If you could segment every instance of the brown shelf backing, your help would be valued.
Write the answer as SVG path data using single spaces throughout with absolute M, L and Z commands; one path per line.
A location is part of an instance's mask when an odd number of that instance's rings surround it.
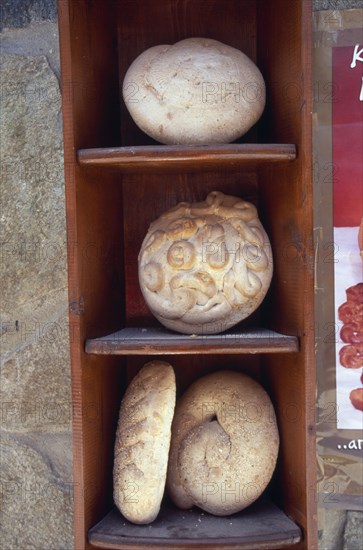
M 194 146 L 162 145 L 110 148 L 79 149 L 78 154 L 78 162 L 83 166 L 106 167 L 115 167 L 124 172 L 139 170 L 148 171 L 166 171 L 170 169 L 189 169 L 224 168 L 228 166 L 232 168 L 274 163 L 282 163 L 296 160 L 296 147 L 292 144 L 219 144 L 215 145 Z
M 198 509 L 186 510 L 179 510 L 174 507 L 162 508 L 157 519 L 151 525 L 135 525 L 125 520 L 116 508 L 89 531 L 89 542 L 99 548 L 118 549 L 161 548 L 187 548 L 217 548 L 223 550 L 235 548 L 252 550 L 279 549 L 292 546 L 301 541 L 301 529 L 270 501 L 260 501 L 240 513 L 232 516 L 222 517 L 212 516 Z
M 175 333 L 162 328 L 125 328 L 112 334 L 96 339 L 90 339 L 86 341 L 86 352 L 91 354 L 108 355 L 145 355 L 176 354 L 244 354 L 267 353 L 288 353 L 299 351 L 299 342 L 297 337 L 284 335 L 267 329 L 260 329 L 241 331 L 237 331 L 214 335 L 184 335 Z

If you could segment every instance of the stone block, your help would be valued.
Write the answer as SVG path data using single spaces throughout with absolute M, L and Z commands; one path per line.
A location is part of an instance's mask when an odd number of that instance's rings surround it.
M 12 27 L 24 27 L 33 21 L 52 20 L 56 20 L 57 14 L 57 0 L 2 0 L 0 7 L 0 29 Z
M 338 550 L 338 548 L 342 548 L 344 532 L 346 522 L 347 514 L 346 510 L 334 509 L 329 509 L 319 508 L 319 517 L 322 528 L 321 532 L 319 534 L 319 542 L 318 546 L 319 550 Z
M 4 358 L 0 377 L 1 429 L 8 432 L 62 432 L 71 430 L 72 408 L 72 402 L 70 388 L 69 346 L 66 302 L 63 306 L 63 315 L 54 321 L 49 319 L 45 324 L 28 327 L 29 333 L 23 335 L 24 341 L 11 349 Z M 20 328 L 20 332 L 26 329 Z
M 0 119 L 2 134 L 0 149 L 2 167 L 1 178 L 2 219 L 1 224 L 1 276 L 3 296 L 1 307 L 1 333 L 2 366 L 1 375 L 2 428 L 10 431 L 43 430 L 70 430 L 70 379 L 67 298 L 66 244 L 61 111 L 61 96 L 58 81 L 44 56 L 23 56 L 4 53 L 0 57 L 2 76 Z M 59 414 L 58 405 L 64 411 Z
M 73 548 L 73 491 L 71 429 L 72 408 L 70 382 L 65 212 L 61 107 L 61 96 L 57 76 L 42 53 L 50 54 L 54 67 L 59 71 L 56 24 L 45 23 L 2 33 L 0 118 L 1 130 L 0 154 L 1 166 L 1 220 L 0 275 L 2 283 L 1 322 L 1 368 L 0 373 L 1 501 L 0 505 L 1 547 L 7 550 L 69 550 Z
M 363 511 L 347 511 L 347 521 L 345 530 L 344 535 L 344 543 L 343 550 L 361 550 L 363 547 Z
M 1 231 L 1 275 L 3 296 L 2 309 L 2 333 L 9 333 L 17 329 L 20 323 L 31 325 L 32 321 L 41 322 L 54 314 L 54 294 L 65 292 L 67 279 L 66 270 L 65 217 L 61 119 L 61 96 L 58 82 L 45 57 L 29 57 L 7 54 L 2 54 L 0 58 L 2 78 L 0 119 L 1 129 L 0 157 L 2 165 L 1 178 L 1 204 L 2 208 Z
M 71 434 L 56 434 L 16 436 L 0 432 L 1 487 L 0 502 L 0 516 L 1 548 L 8 550 L 71 550 L 73 546 L 73 485 L 71 467 Z
M 362 8 L 362 0 L 313 0 L 313 9 L 317 11 L 322 10 L 336 10 L 349 9 Z

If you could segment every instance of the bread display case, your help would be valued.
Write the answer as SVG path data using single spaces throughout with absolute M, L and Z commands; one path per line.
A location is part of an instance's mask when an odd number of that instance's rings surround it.
M 73 418 L 75 548 L 139 549 L 144 548 L 182 548 L 259 549 L 292 547 L 311 550 L 317 547 L 315 439 L 314 269 L 311 140 L 311 1 L 305 0 L 58 0 L 62 82 L 67 222 Z M 250 507 L 230 517 L 215 517 L 196 508 L 186 512 L 175 508 L 166 493 L 158 519 L 146 526 L 128 523 L 114 507 L 112 474 L 116 428 L 121 399 L 130 380 L 147 361 L 154 359 L 166 360 L 174 367 L 178 396 L 198 377 L 222 369 L 243 372 L 258 380 L 267 391 L 275 408 L 280 438 L 280 448 L 275 474 L 264 495 Z M 151 222 L 178 203 L 203 201 L 214 190 L 254 203 L 270 241 L 274 267 L 271 285 L 258 310 L 227 331 L 222 323 L 213 334 L 177 334 L 161 325 L 147 308 L 138 280 L 138 254 Z M 131 62 L 147 48 L 160 44 L 171 44 L 189 37 L 207 37 L 241 50 L 256 63 L 266 82 L 266 107 L 259 121 L 239 141 L 230 144 L 162 145 L 148 137 L 135 125 L 121 97 L 122 81 Z

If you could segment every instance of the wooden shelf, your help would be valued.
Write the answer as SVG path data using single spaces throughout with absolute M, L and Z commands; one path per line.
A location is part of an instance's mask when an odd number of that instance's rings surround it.
M 89 550 L 93 545 L 102 548 L 181 550 L 274 549 L 290 546 L 302 550 L 317 548 L 315 445 L 315 378 L 313 206 L 312 149 L 311 0 L 199 0 L 58 0 L 63 92 L 64 153 L 68 241 L 76 246 L 68 247 L 69 301 L 81 306 L 69 308 L 72 377 L 74 478 L 74 545 L 77 550 Z M 220 367 L 261 377 L 279 418 L 280 452 L 270 497 L 283 511 L 263 501 L 230 518 L 220 518 L 196 511 L 184 512 L 173 508 L 166 502 L 156 522 L 149 526 L 131 525 L 115 510 L 111 513 L 113 489 L 112 474 L 115 435 L 121 400 L 132 377 L 148 359 L 160 355 L 175 365 L 180 393 L 199 377 Z M 216 189 L 258 204 L 261 220 L 270 240 L 274 258 L 274 274 L 268 297 L 255 317 L 228 332 L 216 335 L 184 336 L 159 327 L 144 303 L 137 275 L 137 255 L 150 223 L 179 202 L 197 203 Z M 266 83 L 266 107 L 260 121 L 240 140 L 249 143 L 173 146 L 155 144 L 137 127 L 121 98 L 120 87 L 127 70 L 140 53 L 153 45 L 174 43 L 191 36 L 205 36 L 241 50 L 259 67 Z M 268 330 L 242 330 L 256 321 L 301 337 L 287 336 Z M 91 419 L 83 411 L 91 404 L 100 412 Z M 292 403 L 300 413 L 292 421 L 286 410 Z
M 112 334 L 99 338 L 86 340 L 86 353 L 102 355 L 145 355 L 176 354 L 244 354 L 267 353 L 286 353 L 297 352 L 299 348 L 298 338 L 294 336 L 286 336 L 267 329 L 261 329 L 242 331 L 236 331 L 215 335 L 184 335 L 175 333 L 162 328 L 125 328 Z
M 186 510 L 179 510 L 174 507 L 163 507 L 157 519 L 151 525 L 135 525 L 127 521 L 115 508 L 102 520 L 89 531 L 89 541 L 94 547 L 111 549 L 170 548 L 172 544 L 174 548 L 215 548 L 248 550 L 279 549 L 292 546 L 301 541 L 301 531 L 299 527 L 271 502 L 262 500 L 238 514 L 224 517 L 213 516 L 198 509 Z
M 192 169 L 223 168 L 232 168 L 288 162 L 295 160 L 297 152 L 294 144 L 220 144 L 214 145 L 194 146 L 162 145 L 108 148 L 80 149 L 78 153 L 78 162 L 83 166 L 116 168 L 124 172 L 145 171 L 167 171 L 173 169 Z

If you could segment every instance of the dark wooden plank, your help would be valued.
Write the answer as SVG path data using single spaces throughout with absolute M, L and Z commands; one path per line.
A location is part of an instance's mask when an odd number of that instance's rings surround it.
M 301 532 L 299 527 L 271 502 L 262 500 L 236 515 L 221 517 L 213 516 L 198 509 L 186 510 L 179 510 L 171 506 L 163 506 L 156 521 L 149 525 L 135 525 L 129 522 L 115 509 L 89 531 L 89 540 L 92 545 L 101 548 L 125 550 L 143 548 L 217 548 L 221 550 L 231 549 L 250 550 L 278 549 L 292 546 L 301 540 Z
M 187 146 L 169 145 L 158 145 L 106 148 L 82 149 L 78 151 L 78 160 L 81 165 L 103 167 L 116 167 L 121 171 L 126 172 L 138 170 L 148 171 L 189 170 L 212 168 L 231 168 L 250 167 L 254 165 L 260 165 L 289 162 L 296 158 L 296 147 L 292 144 L 221 144 L 219 145 Z
M 163 328 L 126 328 L 101 338 L 86 340 L 86 352 L 93 354 L 135 355 L 186 354 L 245 354 L 268 353 L 289 353 L 298 351 L 299 346 L 297 337 L 283 335 L 267 329 L 248 330 L 240 332 L 236 331 L 214 335 L 186 335 L 174 333 Z

